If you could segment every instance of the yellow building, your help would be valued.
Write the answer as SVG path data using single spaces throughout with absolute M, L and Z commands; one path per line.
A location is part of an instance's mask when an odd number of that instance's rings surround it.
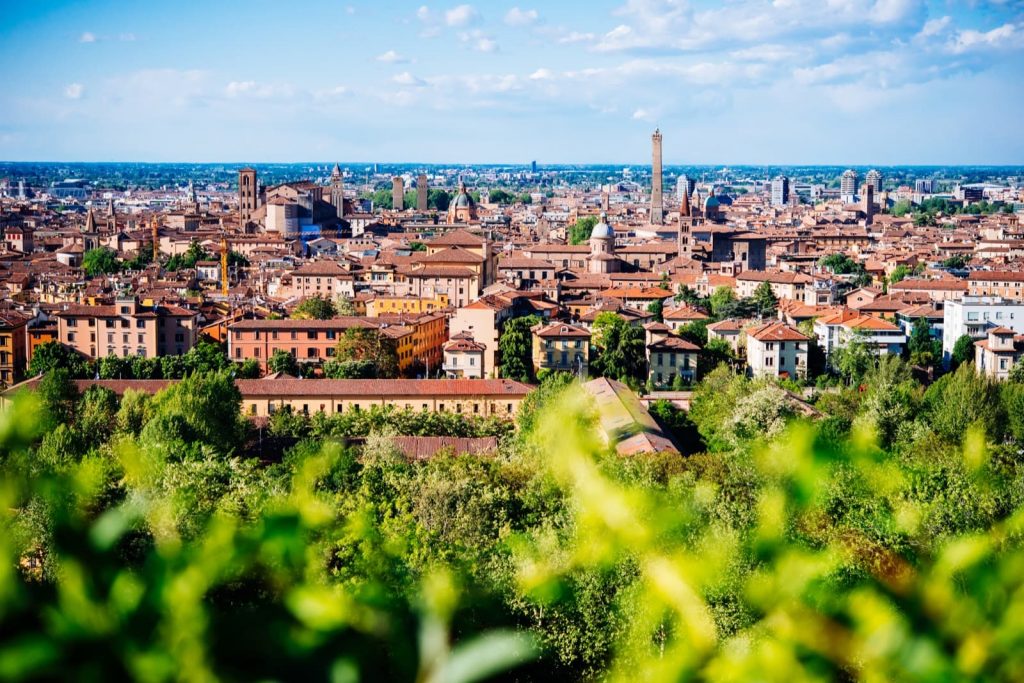
M 367 410 L 376 405 L 419 411 L 446 412 L 487 417 L 513 418 L 524 399 L 534 388 L 530 385 L 505 379 L 441 379 L 421 380 L 399 379 L 386 380 L 368 379 L 262 379 L 258 380 L 235 380 L 242 397 L 242 414 L 251 417 L 267 417 L 282 409 L 288 409 L 297 414 L 311 414 L 319 412 L 330 414 Z M 81 392 L 94 385 L 110 389 L 121 397 L 128 389 L 154 393 L 172 384 L 174 380 L 76 380 L 77 387 Z M 0 394 L 0 405 L 6 405 L 15 393 L 21 390 L 34 390 L 40 378 L 34 378 Z
M 377 295 L 366 301 L 366 316 L 371 317 L 376 317 L 384 315 L 409 314 L 420 314 L 438 311 L 448 307 L 448 295 L 444 293 L 438 293 L 431 297 L 401 296 L 385 296 Z
M 556 322 L 546 325 L 539 325 L 532 328 L 532 359 L 535 370 L 547 369 L 574 373 L 579 372 L 586 378 L 588 370 L 589 350 L 591 335 L 588 330 L 565 323 Z

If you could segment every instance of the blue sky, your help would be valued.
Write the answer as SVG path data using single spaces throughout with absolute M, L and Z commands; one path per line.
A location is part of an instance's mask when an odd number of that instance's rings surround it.
M 333 1 L 62 1 L 5 3 L 0 24 L 0 59 L 5 79 L 0 94 L 0 160 L 22 160 L 491 162 L 590 163 L 649 163 L 649 135 L 656 125 L 664 132 L 666 163 L 1024 164 L 1024 0 L 643 0 L 449 3 Z

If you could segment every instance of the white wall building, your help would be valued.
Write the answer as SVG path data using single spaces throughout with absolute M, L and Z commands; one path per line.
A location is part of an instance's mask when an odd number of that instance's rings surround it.
M 1024 302 L 989 296 L 966 296 L 956 301 L 947 301 L 944 306 L 943 327 L 943 363 L 949 365 L 955 343 L 962 335 L 967 335 L 976 340 L 987 338 L 989 328 L 1006 327 L 1019 334 L 1024 333 Z

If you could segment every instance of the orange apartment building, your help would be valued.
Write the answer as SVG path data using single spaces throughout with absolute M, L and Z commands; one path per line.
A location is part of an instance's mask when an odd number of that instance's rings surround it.
M 438 368 L 442 361 L 442 349 L 447 337 L 446 318 L 443 314 L 381 316 L 372 318 L 350 316 L 324 320 L 242 320 L 228 327 L 228 355 L 237 363 L 252 358 L 258 360 L 265 371 L 268 359 L 277 351 L 285 351 L 303 363 L 320 363 L 333 357 L 340 336 L 350 329 L 375 329 L 393 341 L 398 358 L 400 372 L 408 371 L 418 360 L 429 368 Z
M 244 320 L 231 324 L 228 328 L 228 355 L 233 361 L 240 362 L 250 359 L 257 359 L 265 371 L 268 359 L 277 351 L 284 351 L 291 354 L 300 363 L 318 363 L 333 357 L 340 336 L 350 329 L 378 329 L 381 325 L 363 318 L 348 316 L 325 320 L 295 320 L 291 319 L 275 320 Z
M 28 322 L 27 318 L 13 311 L 0 312 L 0 386 L 7 387 L 19 381 L 24 378 L 27 365 L 27 338 L 25 330 Z
M 145 307 L 133 298 L 120 298 L 112 305 L 89 305 L 69 304 L 62 310 L 54 314 L 58 325 L 57 337 L 60 342 L 93 359 L 112 355 L 120 357 L 140 356 L 149 358 L 168 355 L 183 355 L 196 344 L 198 333 L 198 313 L 180 307 L 163 305 Z
M 968 294 L 972 296 L 996 296 L 1017 301 L 1024 301 L 1024 272 L 1008 271 L 973 271 L 968 277 Z

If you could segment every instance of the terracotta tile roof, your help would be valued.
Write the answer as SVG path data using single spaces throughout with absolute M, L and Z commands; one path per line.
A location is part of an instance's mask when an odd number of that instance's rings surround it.
M 686 352 L 700 352 L 700 347 L 684 339 L 674 336 L 668 336 L 648 345 L 648 349 L 653 351 Z
M 484 245 L 486 241 L 482 236 L 474 234 L 464 229 L 455 229 L 427 243 L 428 247 L 447 246 L 479 247 Z
M 588 339 L 592 336 L 589 330 L 564 323 L 556 322 L 535 330 L 534 334 L 539 337 L 544 338 L 559 338 L 563 337 L 576 338 L 584 338 Z
M 972 281 L 982 281 L 991 282 L 996 281 L 1019 282 L 1024 282 L 1024 271 L 975 271 L 969 274 L 968 279 Z
M 436 264 L 453 263 L 467 263 L 478 264 L 487 261 L 483 256 L 475 252 L 459 247 L 453 247 L 435 253 L 431 255 L 419 256 L 415 260 L 420 263 Z
M 748 336 L 762 342 L 783 341 L 809 341 L 807 337 L 794 328 L 785 323 L 779 322 L 772 322 L 754 328 L 748 331 Z
M 709 317 L 699 310 L 686 306 L 682 306 L 669 309 L 663 311 L 663 318 L 667 320 L 679 321 L 690 320 L 705 320 Z
M 497 437 L 484 437 L 474 438 L 443 436 L 394 436 L 393 443 L 409 460 L 425 460 L 435 456 L 439 451 L 449 450 L 458 455 L 468 454 L 478 456 L 497 451 Z
M 321 396 L 374 398 L 431 396 L 454 397 L 489 397 L 494 396 L 523 397 L 533 390 L 532 386 L 510 380 L 496 379 L 303 379 L 266 381 L 258 380 L 235 380 L 244 398 L 283 396 Z

